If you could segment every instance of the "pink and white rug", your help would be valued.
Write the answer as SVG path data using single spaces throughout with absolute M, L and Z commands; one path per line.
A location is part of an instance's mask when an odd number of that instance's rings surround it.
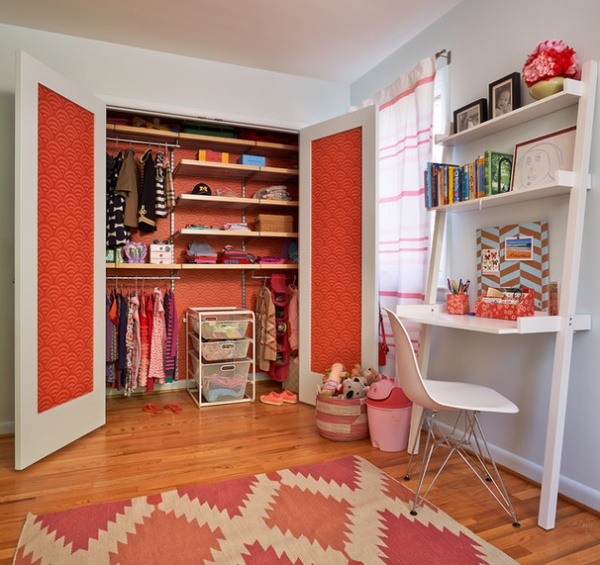
M 126 500 L 93 505 L 61 512 L 27 516 L 13 562 L 20 565 L 79 564 L 228 564 L 260 565 L 345 564 L 461 564 L 512 564 L 516 562 L 432 505 L 425 505 L 414 518 L 409 512 L 413 492 L 361 457 L 353 456 L 336 460 Z

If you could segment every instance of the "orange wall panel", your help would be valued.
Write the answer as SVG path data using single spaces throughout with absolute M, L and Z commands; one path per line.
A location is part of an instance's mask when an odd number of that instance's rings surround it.
M 38 297 L 38 413 L 43 412 L 92 391 L 94 383 L 93 362 L 94 220 L 94 118 L 93 114 L 40 84 L 38 114 Z
M 311 212 L 312 233 L 311 238 L 311 350 L 310 368 L 312 372 L 323 373 L 335 362 L 340 362 L 349 367 L 361 362 L 361 298 L 362 276 L 361 268 L 362 204 L 361 129 L 357 128 L 313 141 L 312 147 Z

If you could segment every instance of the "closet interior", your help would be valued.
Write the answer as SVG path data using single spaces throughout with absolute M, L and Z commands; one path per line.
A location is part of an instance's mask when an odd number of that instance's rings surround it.
M 298 133 L 117 109 L 107 110 L 107 227 L 106 250 L 107 288 L 107 351 L 106 378 L 107 394 L 141 394 L 177 388 L 188 388 L 199 406 L 254 399 L 254 375 L 284 383 L 297 354 L 298 268 Z M 223 312 L 250 312 L 252 319 L 232 347 L 228 336 L 202 335 L 202 320 L 194 333 L 190 313 L 219 311 L 219 320 L 225 321 Z M 238 364 L 246 378 L 247 391 L 241 394 L 238 372 L 232 382 L 231 394 L 211 394 L 202 369 L 215 361 Z M 228 367 L 215 367 L 215 375 L 228 377 Z M 214 376 L 223 388 L 228 380 Z

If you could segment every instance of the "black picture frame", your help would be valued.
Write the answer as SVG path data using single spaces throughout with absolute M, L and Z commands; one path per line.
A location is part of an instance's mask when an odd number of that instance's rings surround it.
M 521 106 L 521 80 L 520 73 L 514 72 L 489 84 L 489 118 L 492 119 L 510 112 Z
M 485 98 L 481 98 L 453 112 L 454 120 L 454 133 L 458 133 L 475 126 L 487 120 L 487 101 Z

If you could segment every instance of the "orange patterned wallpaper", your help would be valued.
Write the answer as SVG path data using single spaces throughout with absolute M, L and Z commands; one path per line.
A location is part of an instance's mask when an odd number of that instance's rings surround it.
M 311 371 L 323 373 L 335 362 L 340 362 L 349 367 L 361 362 L 361 260 L 362 206 L 361 129 L 358 128 L 314 141 L 312 147 L 312 163 L 311 215 L 312 221 L 311 248 L 312 259 L 311 272 Z
M 93 332 L 94 246 L 94 115 L 44 86 L 39 84 L 38 127 L 38 321 L 38 412 L 40 413 L 93 391 Z

